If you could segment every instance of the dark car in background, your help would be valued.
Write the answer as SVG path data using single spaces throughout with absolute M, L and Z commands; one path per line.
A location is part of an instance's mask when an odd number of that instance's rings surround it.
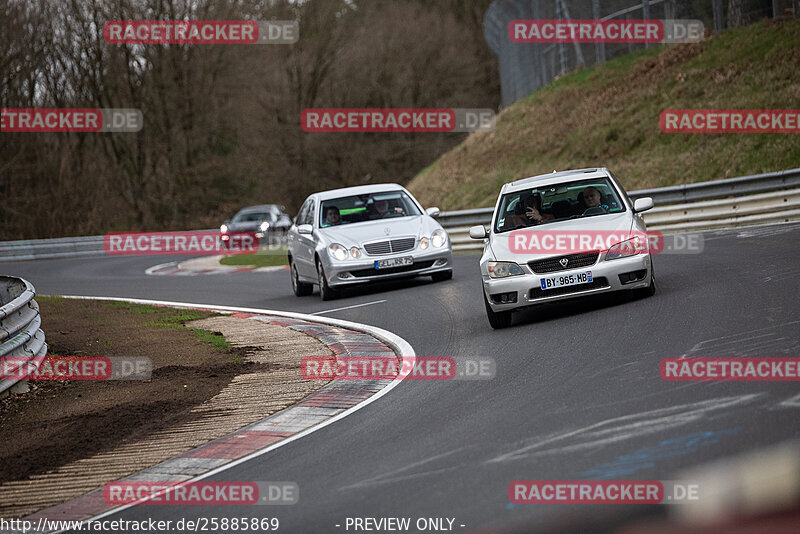
M 284 243 L 287 231 L 292 225 L 292 219 L 285 211 L 284 206 L 272 204 L 263 204 L 244 208 L 235 214 L 233 218 L 223 223 L 220 227 L 223 242 L 228 243 L 231 234 L 237 232 L 250 232 L 255 233 L 260 245 Z

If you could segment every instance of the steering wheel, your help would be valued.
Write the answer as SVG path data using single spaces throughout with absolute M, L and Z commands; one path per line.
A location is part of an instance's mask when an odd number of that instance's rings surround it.
M 592 215 L 603 214 L 608 213 L 608 211 L 605 207 L 601 206 L 596 206 L 594 207 L 590 207 L 586 209 L 583 213 L 583 216 Z

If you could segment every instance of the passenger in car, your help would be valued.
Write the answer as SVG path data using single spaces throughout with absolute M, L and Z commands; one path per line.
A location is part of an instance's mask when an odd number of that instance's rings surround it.
M 540 193 L 533 193 L 523 198 L 517 210 L 506 219 L 505 226 L 508 228 L 524 227 L 541 224 L 541 223 L 554 220 L 554 216 L 548 213 L 542 212 L 542 199 Z
M 340 210 L 335 206 L 328 206 L 326 209 L 326 217 L 323 226 L 325 227 L 338 225 L 341 221 Z

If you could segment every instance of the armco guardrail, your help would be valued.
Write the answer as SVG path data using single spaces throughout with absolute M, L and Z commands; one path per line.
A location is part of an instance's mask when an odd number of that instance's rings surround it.
M 33 362 L 37 368 L 46 355 L 47 347 L 44 334 L 41 328 L 41 321 L 38 304 L 34 301 L 35 291 L 32 285 L 24 279 L 6 276 L 0 276 L 0 359 L 11 356 L 15 357 L 13 367 L 15 371 L 19 363 L 27 366 L 27 362 Z M 27 389 L 26 381 L 9 380 L 0 380 L 0 395 L 4 394 L 7 390 L 23 392 Z
M 772 193 L 800 187 L 800 168 L 744 177 L 628 192 L 631 198 L 652 197 L 657 207 L 645 214 L 645 220 L 657 230 L 675 230 L 724 227 L 739 224 L 757 224 L 798 219 L 797 195 L 784 196 L 779 192 L 773 197 L 758 196 L 762 193 Z M 103 236 L 82 237 L 0 242 L 0 262 L 39 259 L 104 255 Z M 482 249 L 482 243 L 468 239 L 466 234 L 469 226 L 490 223 L 493 208 L 479 208 L 441 213 L 438 221 L 449 231 L 455 249 Z M 700 201 L 723 199 L 716 203 L 704 204 Z
M 628 192 L 631 199 L 652 197 L 657 207 L 643 214 L 648 228 L 665 232 L 720 228 L 724 227 L 782 222 L 800 219 L 800 168 L 778 172 L 707 182 Z M 468 235 L 468 227 L 480 224 L 490 224 L 493 207 L 440 213 L 439 221 L 449 232 L 454 250 L 482 250 L 483 242 L 470 239 Z
M 95 236 L 13 241 L 0 242 L 0 261 L 23 261 L 27 260 L 98 255 L 104 254 L 103 243 L 103 235 Z
M 104 247 L 104 235 L 46 239 L 10 241 L 0 242 L 0 262 L 7 261 L 22 261 L 38 259 L 48 259 L 87 256 L 101 256 L 105 254 Z M 199 232 L 207 232 L 213 230 L 195 230 Z

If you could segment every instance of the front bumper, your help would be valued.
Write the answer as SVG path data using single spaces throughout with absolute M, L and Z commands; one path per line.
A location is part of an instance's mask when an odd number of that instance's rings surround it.
M 646 288 L 650 285 L 652 274 L 651 258 L 649 254 L 643 254 L 607 261 L 603 252 L 596 263 L 590 266 L 543 274 L 534 274 L 527 264 L 521 264 L 524 274 L 500 279 L 492 279 L 484 272 L 483 277 L 483 287 L 491 309 L 496 312 L 508 311 L 544 303 L 608 292 Z M 583 284 L 547 290 L 540 290 L 540 281 L 544 278 L 580 273 L 591 270 L 593 279 L 598 282 L 587 286 Z M 504 295 L 515 297 L 516 302 L 504 303 L 496 302 L 493 296 Z M 643 277 L 628 283 L 623 283 L 619 277 L 628 278 L 628 273 L 637 273 L 641 276 L 644 270 Z
M 423 251 L 417 250 L 401 253 L 379 256 L 363 256 L 357 260 L 334 261 L 329 258 L 325 265 L 325 273 L 329 286 L 338 287 L 391 279 L 425 275 L 452 270 L 452 252 L 448 247 L 439 249 Z M 374 261 L 408 256 L 412 256 L 414 264 L 397 268 L 390 268 L 383 270 L 375 270 Z

